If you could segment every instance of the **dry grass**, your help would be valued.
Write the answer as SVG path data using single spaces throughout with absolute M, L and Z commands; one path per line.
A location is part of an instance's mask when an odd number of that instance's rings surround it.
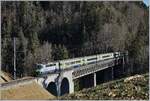
M 5 82 L 4 78 L 3 80 L 1 76 L 0 79 L 0 83 L 5 83 Z
M 25 100 L 36 100 L 34 99 L 39 100 L 45 100 L 54 98 L 54 96 L 49 93 L 49 92 L 44 89 L 39 85 L 37 83 L 33 82 L 34 83 L 28 83 L 30 84 L 16 86 L 12 88 L 3 90 L 1 90 L 1 99 L 12 100 L 22 100 L 20 99 Z
M 0 83 L 8 82 L 12 80 L 12 79 L 9 74 L 4 72 L 5 71 L 0 71 L 0 77 L 1 75 L 0 79 Z

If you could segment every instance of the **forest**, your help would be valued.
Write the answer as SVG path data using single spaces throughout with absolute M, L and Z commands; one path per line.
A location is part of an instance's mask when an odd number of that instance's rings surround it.
M 109 2 L 103 1 L 95 1 L 91 2 L 85 1 L 48 1 L 2 1 L 1 4 L 1 58 L 1 63 L 2 70 L 9 73 L 13 75 L 13 38 L 16 37 L 16 59 L 17 77 L 20 77 L 33 75 L 34 67 L 36 63 L 42 63 L 64 59 L 77 57 L 110 52 L 121 51 L 129 51 L 129 62 L 130 64 L 127 71 L 131 74 L 136 73 L 144 72 L 148 71 L 149 57 L 149 12 L 148 8 L 142 1 L 134 2 L 120 1 L 122 2 L 116 1 Z

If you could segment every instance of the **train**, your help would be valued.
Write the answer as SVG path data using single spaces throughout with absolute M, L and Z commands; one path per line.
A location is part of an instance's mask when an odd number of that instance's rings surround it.
M 99 54 L 90 56 L 78 57 L 79 58 L 66 59 L 57 61 L 51 62 L 44 64 L 36 64 L 35 69 L 36 67 L 35 71 L 38 75 L 39 74 L 54 73 L 60 70 L 62 70 L 74 68 L 78 68 L 85 65 L 93 64 L 97 62 L 99 62 L 105 60 L 116 58 L 118 58 L 120 56 L 121 52 L 110 52 L 112 53 Z

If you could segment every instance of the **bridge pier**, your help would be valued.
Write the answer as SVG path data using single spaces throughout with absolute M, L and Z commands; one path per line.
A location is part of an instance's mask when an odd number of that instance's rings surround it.
M 114 70 L 112 66 L 111 68 L 111 75 L 112 79 L 111 77 L 112 81 L 114 78 Z
M 68 84 L 68 92 L 64 92 L 66 93 L 70 93 L 68 94 L 73 93 L 74 93 L 74 83 L 72 75 L 73 70 L 69 71 L 67 71 L 63 73 L 62 72 L 61 81 L 61 86 L 63 82 L 62 83 L 63 79 L 67 79 Z M 64 86 L 64 87 L 61 88 L 61 92 L 62 92 L 62 91 L 67 85 L 66 83 Z M 61 94 L 61 95 L 62 95 L 63 94 Z
M 115 79 L 118 78 L 124 77 L 123 76 L 125 72 L 125 63 L 126 65 L 125 57 L 121 57 L 123 58 L 119 59 L 117 65 L 116 63 L 114 67 L 113 65 L 114 71 L 113 69 L 114 73 L 114 77 Z
M 125 70 L 125 58 L 123 56 L 122 61 L 122 62 L 123 74 Z
M 57 91 L 57 96 L 60 96 L 61 92 L 61 87 L 60 89 L 61 85 L 61 77 L 60 79 L 61 75 L 59 74 L 55 80 Z
M 69 94 L 72 93 L 74 93 L 74 83 L 73 79 L 72 79 L 69 85 L 70 86 L 69 89 Z
M 94 74 L 94 88 L 96 85 L 96 73 L 92 73 Z

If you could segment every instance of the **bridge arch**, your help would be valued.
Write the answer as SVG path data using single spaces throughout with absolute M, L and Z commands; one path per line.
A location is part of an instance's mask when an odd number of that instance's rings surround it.
M 49 92 L 55 96 L 57 96 L 57 87 L 55 83 L 56 82 L 50 82 L 47 87 L 46 89 L 49 91 L 47 92 Z
M 69 80 L 65 77 L 64 79 L 63 77 L 60 88 L 61 90 L 61 94 L 60 95 L 68 94 L 69 92 Z

